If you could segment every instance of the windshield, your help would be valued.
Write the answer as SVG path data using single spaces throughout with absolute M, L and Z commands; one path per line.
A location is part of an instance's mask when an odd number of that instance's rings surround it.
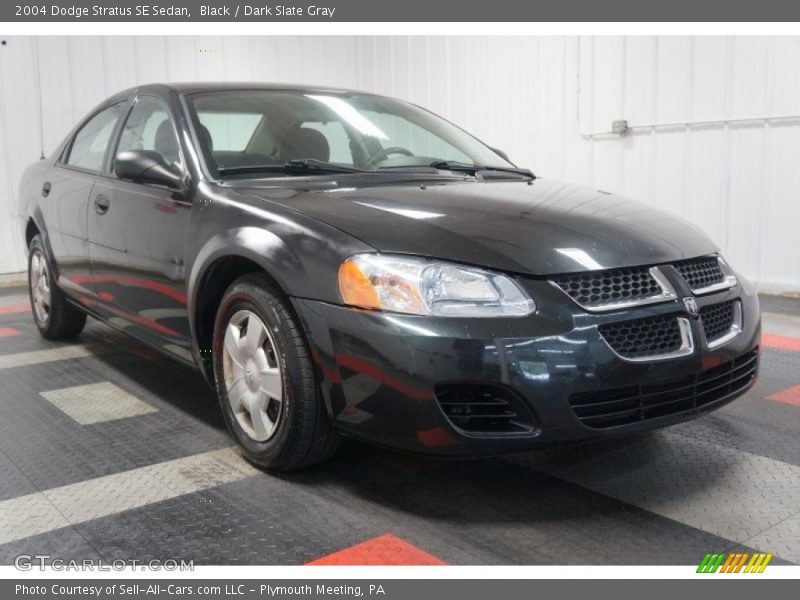
M 242 90 L 192 94 L 187 99 L 209 169 L 214 176 L 242 173 L 272 172 L 291 161 L 313 161 L 317 164 L 326 163 L 354 169 L 371 171 L 396 168 L 425 167 L 446 162 L 462 165 L 498 168 L 513 168 L 512 164 L 500 157 L 495 151 L 447 121 L 413 105 L 393 99 L 365 94 L 267 90 Z

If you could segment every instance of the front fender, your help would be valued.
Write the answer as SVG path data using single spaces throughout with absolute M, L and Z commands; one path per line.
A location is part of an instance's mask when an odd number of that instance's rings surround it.
M 285 274 L 293 271 L 298 273 L 302 271 L 302 262 L 298 254 L 274 233 L 257 227 L 247 226 L 224 231 L 214 236 L 205 243 L 198 253 L 193 263 L 188 281 L 189 296 L 188 307 L 191 315 L 197 301 L 197 296 L 200 291 L 200 283 L 210 267 L 219 259 L 233 257 L 240 257 L 248 259 L 258 264 L 275 279 L 278 284 L 291 295 L 291 280 L 287 279 Z
M 243 226 L 221 232 L 215 235 L 204 244 L 198 253 L 191 268 L 187 284 L 187 309 L 189 315 L 196 315 L 199 295 L 202 291 L 202 283 L 210 268 L 220 259 L 235 257 L 245 258 L 259 265 L 288 293 L 291 288 L 291 281 L 287 279 L 286 274 L 292 272 L 302 273 L 302 262 L 297 254 L 274 233 L 268 230 L 250 226 Z M 196 318 L 191 318 L 190 324 L 193 346 L 198 347 Z
M 220 260 L 239 257 L 251 261 L 262 268 L 290 298 L 311 298 L 330 302 L 337 291 L 337 268 L 342 259 L 336 252 L 325 251 L 308 244 L 308 240 L 284 239 L 269 229 L 253 226 L 242 226 L 223 231 L 210 238 L 199 250 L 190 267 L 187 282 L 187 311 L 191 317 L 189 321 L 193 351 L 198 364 L 203 364 L 208 357 L 202 357 L 199 327 L 199 306 L 208 276 Z M 347 256 L 349 251 L 344 251 L 342 256 Z
M 207 301 L 217 302 L 218 287 L 205 287 L 211 279 L 217 280 L 217 266 L 226 267 L 219 262 L 224 259 L 243 258 L 257 265 L 270 276 L 290 298 L 305 298 L 338 303 L 338 269 L 342 260 L 355 253 L 368 251 L 372 248 L 349 235 L 299 211 L 262 199 L 248 197 L 220 186 L 201 184 L 195 198 L 186 250 L 186 270 L 187 302 L 193 351 L 199 364 L 207 364 L 208 356 L 202 356 L 201 344 L 207 342 L 206 326 L 200 319 Z M 204 291 L 211 295 L 203 297 Z

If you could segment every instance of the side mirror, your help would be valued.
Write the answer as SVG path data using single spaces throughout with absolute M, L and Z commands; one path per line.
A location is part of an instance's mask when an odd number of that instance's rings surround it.
M 506 161 L 510 163 L 511 161 L 508 155 L 503 151 L 499 149 L 495 148 L 491 148 L 496 154 Z
M 184 183 L 182 175 L 174 166 L 169 164 L 160 153 L 148 150 L 130 150 L 121 152 L 116 156 L 113 166 L 114 172 L 119 178 L 135 182 L 164 185 L 175 190 L 184 190 Z

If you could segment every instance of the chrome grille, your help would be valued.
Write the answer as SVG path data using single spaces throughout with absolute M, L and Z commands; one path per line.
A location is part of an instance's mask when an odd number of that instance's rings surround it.
M 736 284 L 736 279 L 720 258 L 716 256 L 708 256 L 678 262 L 673 265 L 695 294 L 701 294 L 708 293 L 731 287 Z
M 700 311 L 704 332 L 707 340 L 711 341 L 725 334 L 730 330 L 734 320 L 734 301 L 729 301 L 704 307 Z
M 700 310 L 700 316 L 707 344 L 712 349 L 723 345 L 740 333 L 742 329 L 742 313 L 741 302 L 737 299 L 705 306 Z
M 569 274 L 554 278 L 552 282 L 581 306 L 589 310 L 608 310 L 668 299 L 674 297 L 674 293 L 655 267 L 629 267 L 604 271 Z
M 673 358 L 691 349 L 691 334 L 688 327 L 688 321 L 677 314 L 669 314 L 652 317 L 603 325 L 599 326 L 599 332 L 616 354 L 623 358 L 631 360 L 641 360 L 657 358 Z
M 557 287 L 583 308 L 592 312 L 616 310 L 677 299 L 676 291 L 662 273 L 664 266 L 639 266 L 597 271 L 571 273 L 557 276 L 551 279 L 551 283 Z M 736 277 L 724 261 L 719 256 L 707 256 L 677 262 L 671 265 L 676 269 L 694 294 L 703 295 L 731 288 L 737 283 Z

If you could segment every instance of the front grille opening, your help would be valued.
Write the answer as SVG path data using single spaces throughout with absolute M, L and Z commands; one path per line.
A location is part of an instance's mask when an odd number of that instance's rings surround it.
M 730 300 L 725 302 L 706 306 L 701 309 L 700 314 L 705 335 L 707 341 L 712 342 L 729 333 L 734 323 L 734 306 L 735 300 Z
M 563 275 L 553 280 L 555 284 L 580 305 L 586 307 L 595 307 L 610 304 L 651 298 L 663 294 L 662 288 L 651 274 L 649 267 L 632 267 L 599 272 L 591 272 Z
M 720 267 L 718 257 L 714 256 L 709 256 L 681 261 L 673 265 L 679 272 L 692 290 L 695 291 L 717 284 L 723 281 L 724 275 Z
M 569 398 L 571 407 L 581 422 L 591 428 L 601 429 L 627 425 L 660 417 L 695 413 L 731 399 L 747 388 L 756 377 L 758 364 L 758 347 L 750 352 L 732 361 L 694 375 L 654 384 L 631 386 L 609 390 L 576 393 Z
M 465 432 L 477 434 L 493 434 L 526 433 L 535 430 L 535 422 L 533 416 L 522 398 L 505 386 L 493 384 L 454 383 L 456 384 L 440 384 L 435 387 L 435 397 L 442 411 L 453 426 Z
M 603 325 L 599 326 L 599 332 L 614 351 L 624 358 L 644 358 L 668 354 L 680 350 L 682 346 L 682 337 L 676 314 L 671 314 Z

